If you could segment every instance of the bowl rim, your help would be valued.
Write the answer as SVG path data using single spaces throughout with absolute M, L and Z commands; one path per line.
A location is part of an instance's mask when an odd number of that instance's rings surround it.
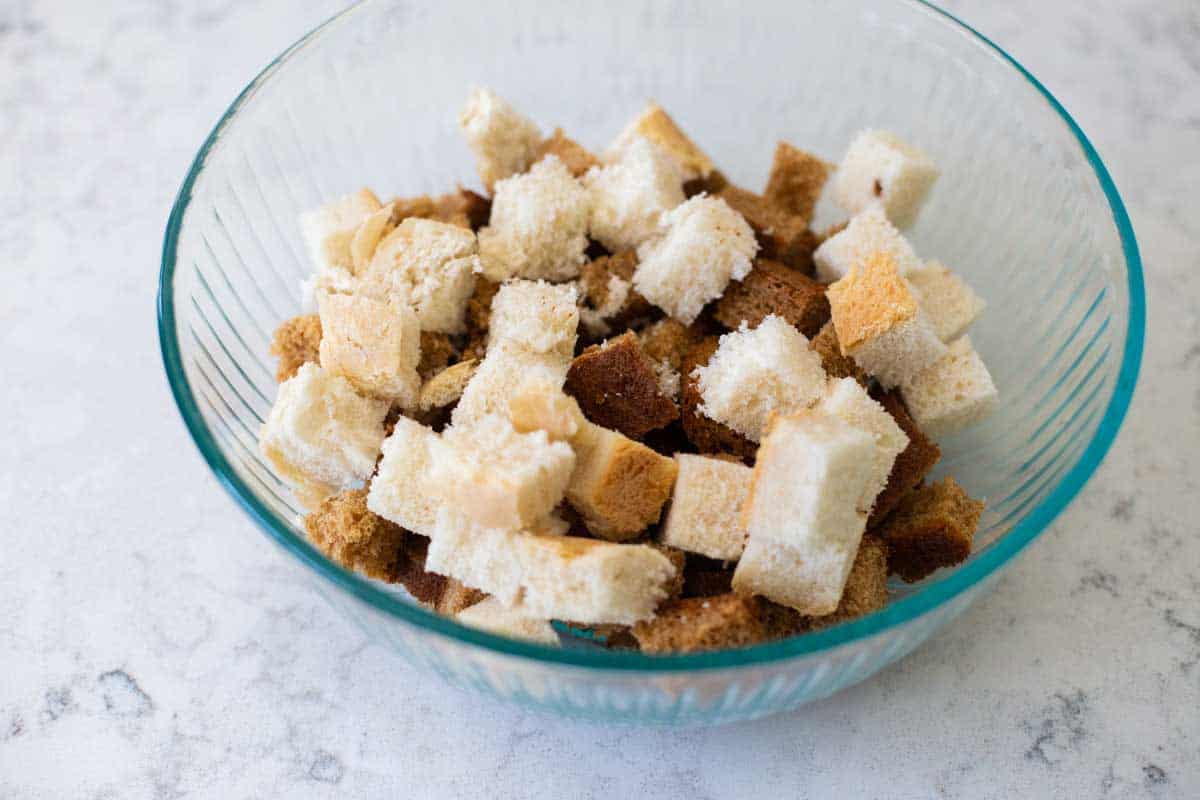
M 169 215 L 163 246 L 157 301 L 157 322 L 163 361 L 170 388 L 187 429 L 218 481 L 265 533 L 321 577 L 382 613 L 436 634 L 506 656 L 596 670 L 660 673 L 750 667 L 819 653 L 883 633 L 936 609 L 992 575 L 1042 533 L 1076 496 L 1107 454 L 1128 410 L 1139 374 L 1145 335 L 1145 295 L 1142 264 L 1132 224 L 1112 178 L 1093 145 L 1061 103 L 1028 70 L 984 34 L 927 0 L 905 0 L 915 11 L 928 13 L 976 41 L 1013 68 L 1040 94 L 1074 136 L 1108 201 L 1125 257 L 1129 307 L 1121 365 L 1113 392 L 1092 440 L 1047 496 L 979 557 L 870 615 L 820 631 L 752 647 L 699 653 L 648 656 L 637 652 L 560 648 L 521 641 L 470 628 L 418 606 L 329 561 L 259 499 L 226 459 L 201 413 L 183 367 L 174 311 L 174 279 L 179 238 L 192 190 L 209 154 L 240 109 L 290 58 L 325 31 L 368 5 L 364 0 L 327 19 L 277 56 L 240 92 L 205 139 L 186 174 Z

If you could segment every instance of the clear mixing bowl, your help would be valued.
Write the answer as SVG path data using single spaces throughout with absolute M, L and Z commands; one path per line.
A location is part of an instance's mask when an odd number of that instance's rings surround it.
M 793 0 L 787 3 L 411 3 L 376 0 L 355 6 L 308 35 L 270 64 L 238 97 L 205 141 L 184 181 L 166 231 L 160 283 L 159 327 L 166 372 L 187 427 L 220 481 L 268 536 L 309 571 L 316 586 L 377 643 L 450 682 L 540 710 L 597 720 L 668 724 L 721 723 L 791 709 L 862 680 L 910 651 L 967 607 L 1076 495 L 1109 448 L 1129 403 L 1140 361 L 1145 313 L 1141 267 L 1131 224 L 1108 172 L 1078 126 L 1042 85 L 993 43 L 941 11 L 917 2 Z M 963 273 L 990 304 L 971 336 L 993 372 L 1003 402 L 987 422 L 944 442 L 940 468 L 988 503 L 972 558 L 917 585 L 893 585 L 893 602 L 881 612 L 823 631 L 747 649 L 669 656 L 538 646 L 468 629 L 424 610 L 397 591 L 338 568 L 305 542 L 288 489 L 258 455 L 256 436 L 276 390 L 267 348 L 273 327 L 300 311 L 299 283 L 311 270 L 295 225 L 298 213 L 366 184 L 383 195 L 437 192 L 474 178 L 471 159 L 454 126 L 470 86 L 490 85 L 548 128 L 555 125 L 599 148 L 652 97 L 669 110 L 737 184 L 761 187 L 778 138 L 837 160 L 854 132 L 869 125 L 891 129 L 930 152 L 943 172 L 910 236 L 918 251 Z

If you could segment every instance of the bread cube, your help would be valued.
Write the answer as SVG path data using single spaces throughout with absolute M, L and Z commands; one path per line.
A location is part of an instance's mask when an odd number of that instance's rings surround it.
M 683 180 L 675 163 L 667 153 L 647 139 L 638 137 L 621 150 L 619 159 L 604 166 L 593 168 L 581 179 L 588 192 L 591 209 L 589 228 L 591 237 L 613 252 L 635 248 L 656 234 L 662 214 L 684 202 Z
M 269 352 L 278 359 L 276 378 L 277 382 L 282 382 L 292 377 L 303 364 L 319 362 L 319 347 L 322 336 L 320 317 L 316 314 L 308 314 L 292 318 L 279 325 L 273 334 Z
M 436 374 L 423 384 L 419 395 L 418 408 L 422 411 L 448 407 L 459 400 L 478 367 L 478 362 L 473 359 L 467 359 L 449 367 Z
M 435 487 L 430 478 L 434 451 L 441 446 L 440 436 L 431 429 L 409 418 L 401 416 L 396 421 L 393 431 L 382 444 L 382 457 L 377 472 L 371 483 L 366 505 L 372 512 L 422 536 L 432 536 L 439 503 Z
M 653 361 L 667 364 L 677 372 L 682 372 L 685 358 L 689 350 L 705 338 L 698 326 L 687 326 L 669 317 L 657 321 L 640 330 L 637 334 L 644 354 Z
M 853 620 L 882 609 L 888 603 L 887 580 L 889 571 L 888 546 L 883 540 L 869 533 L 863 536 L 846 581 L 842 596 L 837 608 L 832 614 L 811 619 L 809 628 L 818 629 Z
M 464 609 L 456 614 L 455 619 L 462 624 L 491 633 L 548 645 L 557 646 L 559 642 L 558 636 L 548 620 L 529 617 L 517 610 L 505 605 L 492 596 Z
M 421 384 L 417 368 L 420 359 L 420 330 L 416 315 L 408 305 L 396 300 L 381 301 L 367 296 L 321 293 L 317 299 L 323 334 L 319 346 L 320 364 L 327 372 L 344 377 L 362 394 L 392 401 L 405 410 L 416 407 Z
M 574 177 L 579 178 L 591 168 L 600 165 L 599 159 L 580 144 L 566 136 L 561 128 L 556 128 L 551 136 L 543 140 L 534 151 L 533 163 L 537 162 L 548 155 L 554 155 L 565 165 Z
M 521 348 L 536 354 L 553 354 L 569 359 L 573 354 L 579 317 L 576 288 L 571 285 L 555 285 L 541 281 L 515 281 L 501 286 L 492 302 L 490 318 L 489 337 L 490 346 L 499 345 Z
M 587 192 L 557 157 L 549 154 L 526 172 L 496 183 L 489 225 L 478 232 L 483 274 L 492 280 L 500 282 L 515 277 L 561 281 L 575 277 L 586 258 L 589 201 Z
M 939 174 L 935 165 L 924 153 L 889 132 L 880 130 L 865 130 L 857 135 L 851 143 L 833 179 L 833 200 L 849 214 L 857 214 L 872 205 L 880 205 L 896 227 L 905 228 L 914 223 L 925 198 Z
M 806 225 L 810 222 L 817 202 L 824 186 L 834 166 L 816 156 L 799 149 L 781 140 L 777 146 L 764 196 L 766 200 L 798 217 Z
M 743 595 L 757 595 L 808 616 L 823 616 L 833 613 L 839 604 L 854 557 L 855 549 L 820 545 L 802 548 L 751 536 L 734 572 L 732 583 L 733 591 Z
M 766 632 L 759 618 L 759 603 L 755 598 L 729 593 L 718 596 L 671 600 L 661 606 L 653 618 L 636 624 L 632 631 L 642 651 L 648 653 L 692 652 L 750 646 L 766 640 Z
M 619 433 L 588 422 L 580 427 L 572 442 L 576 455 L 576 467 L 566 491 L 567 500 L 580 515 L 592 535 L 615 541 L 622 541 L 632 538 L 660 519 L 662 509 L 671 494 L 678 468 L 674 461 Z
M 754 330 L 743 324 L 737 331 L 721 336 L 717 351 L 706 365 L 697 369 L 698 386 L 703 402 L 699 409 L 701 413 L 728 426 L 752 441 L 759 441 L 771 414 L 785 414 L 809 407 L 820 399 L 826 380 L 819 358 L 809 347 L 806 338 L 779 316 L 769 315 Z
M 729 183 L 715 194 L 746 220 L 754 231 L 763 257 L 776 260 L 798 269 L 810 269 L 812 251 L 817 245 L 815 237 L 808 229 L 806 220 L 788 212 L 759 195 Z
M 681 409 L 681 423 L 688 441 L 700 452 L 718 455 L 731 455 L 741 459 L 753 458 L 758 444 L 727 425 L 709 417 L 700 410 L 704 403 L 699 384 L 699 368 L 708 365 L 718 348 L 719 342 L 718 337 L 706 337 L 698 342 L 686 352 L 681 370 L 682 380 L 680 403 Z
M 908 582 L 921 580 L 939 568 L 952 566 L 966 560 L 971 553 L 974 536 L 984 504 L 971 498 L 952 478 L 948 477 L 939 482 L 922 487 L 907 495 L 877 530 L 889 547 L 889 569 Z
M 900 390 L 907 408 L 918 425 L 936 440 L 977 422 L 987 415 L 996 405 L 998 393 L 986 366 L 971 344 L 969 337 L 965 336 L 949 345 L 947 354 L 901 385 Z
M 948 343 L 959 339 L 982 313 L 986 304 L 963 279 L 938 262 L 930 261 L 920 268 L 909 273 L 908 280 L 920 307 L 940 339 Z
M 448 333 L 465 332 L 465 312 L 468 299 L 474 290 L 475 274 L 479 267 L 475 235 L 471 231 L 455 225 L 419 218 L 409 218 L 380 240 L 362 277 L 358 291 L 407 303 L 412 306 L 423 330 Z
M 351 243 L 360 226 L 383 207 L 376 195 L 370 189 L 364 188 L 357 192 L 339 198 L 301 216 L 300 227 L 310 256 L 319 273 L 334 268 L 353 274 L 353 261 L 351 253 Z
M 742 507 L 749 492 L 753 470 L 740 463 L 677 452 L 675 459 L 678 469 L 671 505 L 658 537 L 661 543 L 718 560 L 738 560 L 745 545 L 746 534 L 741 517 Z
M 452 425 L 468 426 L 492 414 L 508 417 L 510 399 L 515 396 L 527 385 L 551 385 L 559 389 L 563 386 L 571 360 L 557 353 L 535 353 L 518 346 L 501 345 L 489 348 L 486 355 L 467 384 L 452 415 Z
M 580 308 L 580 321 L 589 335 L 598 338 L 608 334 L 613 325 L 623 325 L 638 317 L 651 314 L 651 305 L 633 289 L 632 280 L 637 264 L 635 251 L 626 250 L 609 256 L 604 256 L 585 263 L 581 269 L 580 285 L 583 298 L 587 303 Z
M 393 582 L 398 579 L 407 538 L 415 535 L 369 511 L 366 504 L 367 489 L 354 489 L 325 499 L 316 510 L 304 517 L 304 526 L 309 539 L 326 557 L 347 569 L 360 572 L 370 578 Z
M 686 325 L 692 323 L 706 304 L 723 293 L 730 280 L 740 281 L 749 273 L 758 245 L 748 223 L 719 198 L 696 196 L 661 216 L 659 236 L 638 247 L 639 264 L 634 276 L 634 286 L 643 297 Z
M 572 361 L 565 383 L 566 392 L 576 398 L 583 412 L 590 421 L 614 429 L 632 438 L 639 439 L 652 430 L 666 426 L 679 417 L 679 412 L 672 396 L 663 390 L 660 373 L 642 351 L 636 335 L 632 331 L 586 349 Z
M 311 508 L 328 496 L 356 486 L 372 474 L 384 435 L 383 423 L 389 407 L 389 402 L 360 396 L 346 379 L 328 372 L 310 362 L 299 368 L 295 376 L 280 384 L 275 401 L 260 432 L 259 450 L 284 480 L 294 487 L 301 502 Z
M 546 536 L 528 532 L 485 528 L 474 525 L 447 507 L 439 511 L 437 528 L 431 540 L 427 561 L 428 569 L 450 575 L 489 594 L 518 612 L 531 617 L 568 619 L 584 623 L 632 624 L 652 616 L 657 605 L 668 596 L 667 586 L 675 577 L 676 570 L 668 558 L 651 547 L 640 545 L 625 545 L 571 536 Z
M 642 138 L 649 140 L 670 156 L 684 181 L 708 177 L 714 170 L 713 163 L 661 107 L 651 102 L 645 110 L 622 131 L 610 146 L 605 155 L 608 161 L 619 159 L 622 152 Z
M 490 192 L 498 181 L 526 170 L 533 162 L 542 138 L 537 125 L 489 89 L 477 88 L 472 91 L 458 121 L 468 145 L 476 158 L 477 171 L 485 187 Z
M 828 283 L 841 279 L 856 266 L 875 254 L 882 253 L 891 257 L 901 276 L 907 276 L 911 272 L 920 268 L 921 264 L 910 244 L 891 223 L 878 206 L 872 206 L 853 217 L 845 228 L 830 236 L 818 246 L 813 255 L 818 280 Z
M 514 529 L 530 527 L 547 515 L 562 501 L 575 464 L 575 454 L 565 442 L 552 442 L 544 432 L 518 433 L 507 419 L 492 415 L 469 427 L 450 427 L 443 433 L 442 448 L 435 450 L 429 476 L 441 499 L 482 526 Z
M 884 489 L 876 498 L 868 520 L 868 528 L 872 529 L 894 509 L 904 497 L 921 483 L 940 459 L 940 448 L 917 425 L 908 412 L 898 390 L 876 391 L 872 395 L 892 417 L 908 439 L 908 444 L 896 458 Z
M 827 292 L 833 321 L 843 354 L 851 356 L 864 371 L 873 376 L 887 389 L 913 378 L 923 370 L 946 355 L 947 349 L 920 310 L 914 294 L 899 273 L 895 261 L 886 253 L 876 253 L 869 256 L 842 279 L 829 286 Z
M 908 437 L 884 407 L 870 397 L 865 389 L 851 377 L 829 382 L 822 397 L 816 406 L 816 410 L 838 418 L 871 435 L 875 442 L 875 446 L 869 480 L 857 507 L 860 512 L 870 513 L 877 497 L 884 489 L 898 455 L 905 450 L 909 442 Z
M 759 258 L 755 261 L 753 269 L 742 282 L 730 285 L 715 307 L 714 317 L 727 328 L 735 331 L 743 322 L 754 328 L 767 316 L 773 314 L 781 317 L 807 337 L 814 337 L 829 319 L 830 314 L 824 286 L 798 271 L 771 260 Z
M 836 379 L 848 377 L 855 379 L 860 385 L 866 387 L 869 382 L 869 378 L 863 370 L 855 362 L 853 358 L 843 355 L 834 325 L 831 320 L 823 325 L 818 333 L 810 340 L 810 347 L 821 359 L 822 367 L 830 378 Z

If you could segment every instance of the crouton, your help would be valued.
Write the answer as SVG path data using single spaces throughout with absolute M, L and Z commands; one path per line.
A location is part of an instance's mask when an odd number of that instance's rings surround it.
M 395 420 L 393 431 L 382 444 L 382 459 L 379 463 L 377 473 L 371 482 L 367 502 L 368 508 L 374 513 L 422 536 L 431 536 L 434 530 L 438 503 L 436 487 L 430 479 L 433 451 L 441 445 L 440 436 L 430 428 L 406 417 L 400 417 Z
M 670 507 L 665 522 L 658 533 L 658 542 L 716 560 L 736 560 L 744 549 L 746 534 L 741 517 L 741 509 L 748 495 L 753 470 L 741 464 L 692 454 L 676 454 L 675 459 L 678 470 Z
M 727 185 L 717 195 L 735 211 L 743 216 L 755 232 L 762 257 L 776 260 L 798 268 L 808 269 L 812 262 L 811 257 L 816 245 L 815 237 L 808 230 L 806 220 L 787 212 L 757 194 L 733 185 Z
M 418 406 L 421 411 L 430 411 L 436 409 L 449 407 L 460 399 L 465 388 L 475 373 L 479 363 L 471 358 L 446 368 L 430 378 L 422 385 L 419 397 Z
M 688 351 L 704 338 L 703 332 L 696 326 L 688 326 L 668 317 L 657 321 L 647 326 L 637 333 L 644 354 L 653 361 L 666 364 L 678 373 L 682 373 L 684 361 Z
M 300 227 L 310 256 L 319 273 L 332 269 L 339 269 L 353 274 L 353 263 L 351 253 L 351 243 L 360 226 L 383 207 L 376 195 L 370 189 L 364 188 L 357 192 L 339 198 L 301 216 Z
M 880 130 L 864 130 L 853 139 L 835 174 L 832 187 L 832 197 L 838 205 L 850 214 L 856 214 L 873 205 L 879 205 L 898 228 L 905 228 L 914 223 L 924 200 L 939 174 L 935 165 L 924 153 L 889 132 Z
M 721 296 L 731 280 L 740 281 L 749 273 L 758 245 L 749 224 L 720 198 L 697 196 L 661 216 L 659 236 L 638 247 L 639 264 L 634 276 L 634 286 L 643 297 L 686 325 L 692 323 L 707 303 Z
M 636 334 L 629 332 L 586 349 L 572 361 L 565 383 L 567 393 L 575 397 L 588 419 L 602 426 L 616 430 L 631 438 L 639 439 L 649 431 L 666 425 L 679 417 L 679 411 L 672 397 L 664 392 L 654 365 L 642 352 Z
M 962 337 L 969 327 L 981 314 L 986 304 L 963 279 L 938 262 L 930 261 L 920 268 L 909 273 L 908 280 L 921 309 L 929 320 L 935 332 L 942 341 L 949 343 Z
M 940 448 L 924 434 L 909 414 L 897 390 L 885 391 L 879 390 L 872 395 L 892 417 L 908 439 L 908 444 L 896 458 L 884 489 L 876 498 L 868 523 L 868 528 L 873 528 L 897 506 L 901 499 L 921 483 L 940 458 Z
M 346 569 L 357 571 L 373 579 L 395 582 L 399 575 L 406 537 L 415 536 L 396 525 L 370 512 L 366 506 L 367 489 L 354 489 L 324 499 L 316 510 L 305 516 L 304 526 L 311 543 L 328 558 Z
M 537 125 L 489 89 L 477 88 L 471 93 L 458 121 L 468 145 L 475 156 L 478 174 L 486 189 L 490 192 L 498 181 L 526 170 L 534 161 L 542 137 Z
M 897 457 L 909 444 L 908 438 L 892 416 L 880 404 L 870 397 L 865 389 L 850 377 L 829 382 L 822 397 L 816 406 L 817 410 L 838 418 L 873 436 L 875 446 L 870 476 L 863 494 L 858 503 L 858 511 L 865 513 L 871 512 L 876 498 L 885 487 Z
M 717 350 L 719 341 L 717 337 L 706 337 L 688 350 L 681 369 L 682 381 L 680 406 L 682 427 L 688 439 L 701 453 L 714 454 L 728 453 L 743 459 L 753 458 L 757 449 L 757 444 L 728 426 L 711 418 L 699 410 L 704 401 L 699 386 L 697 368 L 707 365 Z
M 449 334 L 428 331 L 420 331 L 420 359 L 417 369 L 422 381 L 426 381 L 435 375 L 441 373 L 452 363 L 458 360 L 460 352 L 454 341 Z
M 565 165 L 574 177 L 579 178 L 591 168 L 601 164 L 598 158 L 576 141 L 566 136 L 561 128 L 555 128 L 553 134 L 541 142 L 535 150 L 533 158 L 533 164 L 537 162 L 548 155 L 554 155 Z
M 745 647 L 764 641 L 766 633 L 759 618 L 758 601 L 754 598 L 730 593 L 721 596 L 678 599 L 663 604 L 653 618 L 634 625 L 632 631 L 642 651 L 648 653 L 690 652 Z
M 744 322 L 755 328 L 767 316 L 773 314 L 781 317 L 807 337 L 813 338 L 830 318 L 829 306 L 823 285 L 795 270 L 771 260 L 761 258 L 756 260 L 752 271 L 739 283 L 732 283 L 715 306 L 714 317 L 729 330 L 736 330 Z
M 558 388 L 563 387 L 571 361 L 557 352 L 535 353 L 520 346 L 490 347 L 464 389 L 452 416 L 452 424 L 459 426 L 471 425 L 489 415 L 498 414 L 507 417 L 509 413 L 509 401 L 527 385 L 551 385 Z
M 919 268 L 921 263 L 910 244 L 891 223 L 878 206 L 872 206 L 853 217 L 843 229 L 827 237 L 816 249 L 813 254 L 817 280 L 827 283 L 836 281 L 848 274 L 853 267 L 875 254 L 883 253 L 891 257 L 902 277 Z
M 819 628 L 850 621 L 882 609 L 887 604 L 888 548 L 885 542 L 873 534 L 864 534 L 846 582 L 838 607 L 832 614 L 813 619 L 814 627 Z
M 456 621 L 474 628 L 501 635 L 542 644 L 558 646 L 558 637 L 548 620 L 529 617 L 517 610 L 505 605 L 495 598 L 487 598 L 466 608 L 455 615 Z
M 651 102 L 644 111 L 628 125 L 610 146 L 606 154 L 607 159 L 616 159 L 621 152 L 640 138 L 648 139 L 671 156 L 684 180 L 704 178 L 714 171 L 713 163 L 661 107 Z
M 380 301 L 367 296 L 320 293 L 317 298 L 323 334 L 319 347 L 320 364 L 328 373 L 344 377 L 362 394 L 392 401 L 405 410 L 416 407 L 421 382 L 417 369 L 420 358 L 420 331 L 416 314 L 406 303 L 393 300 Z
M 810 222 L 824 185 L 835 165 L 782 141 L 777 145 L 771 170 L 764 195 L 767 201 L 796 216 L 806 225 Z
M 620 153 L 619 160 L 588 171 L 582 181 L 588 192 L 591 209 L 589 234 L 612 252 L 636 248 L 657 233 L 661 215 L 684 202 L 682 178 L 670 156 L 651 141 L 639 137 L 627 145 Z
M 594 424 L 583 425 L 572 441 L 576 454 L 577 464 L 566 491 L 567 500 L 580 514 L 592 535 L 615 541 L 622 541 L 632 538 L 660 519 L 662 509 L 670 496 L 678 469 L 674 461 L 619 433 Z
M 876 252 L 827 289 L 832 318 L 843 355 L 850 355 L 864 371 L 872 375 L 887 389 L 911 379 L 946 355 L 947 350 L 920 310 L 915 297 L 899 273 L 895 261 L 885 253 Z
M 437 221 L 452 224 L 475 231 L 486 225 L 490 215 L 491 201 L 475 192 L 460 186 L 457 191 L 436 197 L 432 201 L 432 210 L 426 216 Z
M 533 353 L 558 355 L 569 359 L 574 350 L 579 316 L 575 286 L 555 285 L 542 281 L 513 281 L 500 287 L 492 302 L 490 317 L 489 338 L 490 345 L 516 346 Z
M 590 335 L 598 337 L 606 335 L 615 326 L 622 326 L 639 317 L 649 315 L 652 311 L 652 306 L 632 288 L 632 279 L 637 263 L 636 252 L 628 250 L 608 256 L 603 256 L 585 263 L 581 269 L 580 283 L 586 304 L 580 311 L 580 320 Z
M 869 377 L 855 362 L 853 358 L 843 355 L 834 324 L 830 321 L 825 323 L 817 334 L 810 340 L 810 347 L 821 359 L 822 366 L 830 378 L 836 379 L 849 377 L 855 380 L 864 387 L 869 384 Z
M 270 354 L 278 359 L 276 374 L 276 381 L 282 382 L 294 376 L 298 369 L 306 363 L 317 363 L 319 359 L 319 347 L 322 336 L 319 314 L 309 314 L 295 317 L 285 321 L 275 330 L 270 347 Z
M 916 423 L 929 435 L 936 439 L 941 438 L 977 422 L 990 413 L 997 403 L 998 393 L 988 370 L 966 335 L 949 345 L 947 354 L 901 384 L 900 390 L 906 406 Z
M 925 486 L 907 495 L 876 531 L 888 545 L 888 563 L 890 570 L 908 582 L 921 580 L 939 568 L 954 565 L 966 560 L 971 553 L 974 534 L 985 504 L 969 497 L 951 477 Z

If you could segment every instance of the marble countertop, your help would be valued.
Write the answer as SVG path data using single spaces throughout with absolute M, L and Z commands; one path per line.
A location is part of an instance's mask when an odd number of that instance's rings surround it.
M 604 729 L 535 716 L 447 688 L 377 649 L 335 614 L 223 493 L 186 436 L 161 373 L 152 302 L 162 228 L 179 181 L 204 134 L 238 90 L 268 58 L 336 9 L 330 0 L 41 3 L 5 0 L 0 3 L 0 409 L 0 798 L 363 797 L 684 797 L 1127 798 L 1200 796 L 1200 531 L 1194 518 L 1200 480 L 1200 8 L 1194 0 L 1125 0 L 1102 4 L 956 0 L 948 5 L 1011 51 L 1061 97 L 1103 154 L 1128 203 L 1145 258 L 1151 316 L 1142 382 L 1124 429 L 1102 468 L 1075 503 L 987 596 L 920 651 L 861 685 L 796 713 L 719 729 L 680 731 Z

